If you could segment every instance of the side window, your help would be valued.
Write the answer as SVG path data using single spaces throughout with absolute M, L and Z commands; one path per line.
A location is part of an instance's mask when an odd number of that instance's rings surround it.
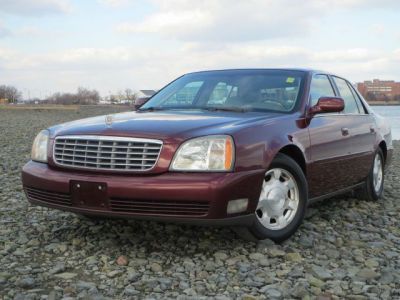
M 354 97 L 353 93 L 345 80 L 342 79 L 334 76 L 334 80 L 339 91 L 340 95 L 343 99 L 345 103 L 345 106 L 344 113 L 351 114 L 360 114 L 356 100 Z
M 178 91 L 172 95 L 166 100 L 161 104 L 164 106 L 172 106 L 191 105 L 196 97 L 200 89 L 203 84 L 203 81 L 196 81 L 194 82 L 190 82 Z
M 362 114 L 368 114 L 368 112 L 364 106 L 360 97 L 357 93 L 354 87 L 348 81 L 348 86 L 349 86 L 353 94 L 354 98 L 355 98 L 359 109 Z
M 327 75 L 318 74 L 318 75 L 313 76 L 310 89 L 310 98 L 311 106 L 313 106 L 317 104 L 319 98 L 325 96 L 332 96 L 334 97 L 335 95 L 334 91 Z

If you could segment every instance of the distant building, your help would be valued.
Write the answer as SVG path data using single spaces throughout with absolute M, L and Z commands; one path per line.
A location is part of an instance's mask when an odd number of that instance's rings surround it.
M 98 104 L 103 105 L 107 105 L 111 104 L 111 100 L 108 98 L 105 98 L 101 99 L 98 103 Z
M 140 90 L 138 94 L 138 98 L 145 98 L 153 96 L 156 92 L 155 90 Z
M 393 80 L 384 80 L 374 79 L 371 81 L 366 81 L 357 84 L 357 89 L 363 96 L 366 100 L 371 101 L 389 101 L 400 100 L 400 82 L 396 82 Z
M 138 97 L 135 100 L 135 106 L 139 107 L 140 106 L 147 102 L 149 98 L 153 96 L 157 91 L 153 90 L 139 90 L 139 91 L 136 96 Z

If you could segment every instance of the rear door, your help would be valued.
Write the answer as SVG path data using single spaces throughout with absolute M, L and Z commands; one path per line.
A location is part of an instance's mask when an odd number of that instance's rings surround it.
M 310 168 L 310 172 L 308 172 L 309 190 L 310 197 L 312 198 L 327 194 L 338 190 L 344 188 L 348 185 L 348 176 L 351 176 L 350 162 L 351 158 L 350 132 L 348 130 L 352 123 L 352 118 L 342 113 L 325 113 L 323 114 L 318 114 L 312 117 L 309 123 L 309 130 L 311 146 Z M 320 97 L 327 96 L 338 96 L 336 91 L 329 76 L 324 74 L 315 74 L 312 79 L 310 89 L 310 98 L 309 106 L 315 105 Z
M 367 176 L 372 164 L 376 131 L 373 117 L 370 115 L 363 105 L 352 85 L 346 80 L 342 78 L 333 76 L 333 80 L 337 88 L 339 94 L 345 101 L 345 115 L 349 118 L 351 118 L 351 123 L 347 126 L 349 133 L 351 150 L 350 148 L 351 158 L 351 175 L 347 176 L 349 181 L 349 186 L 360 182 Z

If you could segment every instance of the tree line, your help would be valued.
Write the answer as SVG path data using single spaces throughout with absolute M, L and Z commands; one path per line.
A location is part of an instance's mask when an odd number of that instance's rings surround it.
M 21 99 L 22 95 L 22 94 L 18 89 L 13 86 L 5 85 L 0 85 L 0 102 L 16 103 Z
M 57 104 L 70 105 L 92 105 L 99 104 L 102 99 L 98 91 L 94 89 L 88 89 L 83 87 L 79 87 L 76 92 L 67 92 L 65 93 L 57 92 L 42 99 L 36 98 L 27 99 L 25 102 L 30 103 Z M 16 87 L 7 85 L 0 85 L 0 103 L 16 103 L 22 99 L 22 94 Z M 112 104 L 134 104 L 138 96 L 133 90 L 128 88 L 115 94 L 111 94 L 107 97 Z
M 83 105 L 96 104 L 100 101 L 100 96 L 98 91 L 94 90 L 90 90 L 85 88 L 79 87 L 75 93 L 63 93 L 57 92 L 46 98 L 40 103 L 53 104 L 62 104 L 64 105 L 79 104 Z

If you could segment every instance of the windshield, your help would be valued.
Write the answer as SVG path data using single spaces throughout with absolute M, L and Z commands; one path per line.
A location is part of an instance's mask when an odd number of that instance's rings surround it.
M 234 111 L 264 111 L 291 112 L 296 106 L 300 97 L 305 74 L 306 73 L 301 71 L 281 70 L 231 70 L 227 71 L 215 71 L 194 73 L 182 76 L 165 87 L 140 108 L 140 110 L 183 109 L 233 110 Z

